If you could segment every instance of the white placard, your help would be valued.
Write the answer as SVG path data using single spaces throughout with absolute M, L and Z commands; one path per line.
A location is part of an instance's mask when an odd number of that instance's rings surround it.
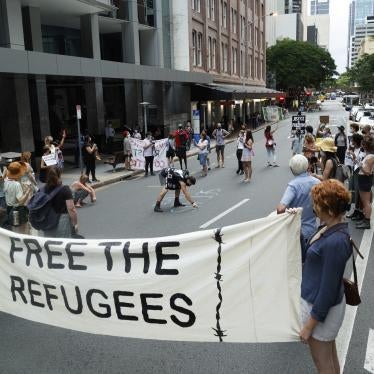
M 130 138 L 130 141 L 132 153 L 131 168 L 138 170 L 145 170 L 144 145 L 146 141 L 134 138 Z M 166 138 L 161 140 L 156 140 L 154 146 L 154 151 L 153 170 L 158 171 L 169 166 L 168 165 L 166 154 L 168 139 Z
M 0 229 L 0 311 L 34 321 L 64 328 L 97 334 L 147 339 L 217 342 L 276 342 L 299 341 L 300 321 L 299 315 L 301 272 L 300 225 L 300 213 L 294 215 L 286 213 L 214 230 L 201 231 L 166 237 L 139 239 L 103 239 L 97 240 L 44 238 L 27 236 Z
M 44 161 L 47 166 L 52 166 L 57 164 L 56 154 L 54 153 L 53 153 L 46 155 L 42 156 L 43 161 Z

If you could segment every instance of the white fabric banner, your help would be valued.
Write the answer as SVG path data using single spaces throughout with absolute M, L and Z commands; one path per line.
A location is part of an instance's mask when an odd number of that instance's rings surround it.
M 0 229 L 0 311 L 41 323 L 90 333 L 146 339 L 218 342 L 276 342 L 297 341 L 300 328 L 299 312 L 301 275 L 300 230 L 300 214 L 293 215 L 286 213 L 214 230 L 201 231 L 168 237 L 141 239 L 116 240 L 52 239 L 22 235 Z
M 130 138 L 130 142 L 132 151 L 132 155 L 131 166 L 134 169 L 145 170 L 144 145 L 144 140 L 134 138 Z M 166 138 L 161 140 L 156 140 L 154 146 L 154 154 L 153 167 L 154 171 L 158 171 L 169 166 L 168 165 L 166 154 L 168 139 Z

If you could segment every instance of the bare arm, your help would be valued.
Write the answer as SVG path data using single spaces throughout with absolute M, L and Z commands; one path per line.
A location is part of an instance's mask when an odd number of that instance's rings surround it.
M 184 182 L 180 182 L 181 190 L 183 193 L 186 199 L 189 203 L 193 205 L 194 203 L 185 183 Z
M 286 212 L 287 207 L 284 205 L 280 203 L 280 205 L 279 203 L 276 209 L 277 209 L 277 214 L 281 214 Z
M 63 146 L 65 141 L 66 135 L 66 131 L 64 128 L 62 138 L 59 145 L 58 146 L 61 150 Z
M 328 160 L 325 165 L 325 167 L 322 175 L 312 174 L 313 176 L 321 181 L 325 181 L 325 180 L 329 179 L 330 176 L 333 168 L 333 162 L 330 160 Z
M 18 202 L 20 205 L 24 205 L 29 198 L 31 197 L 32 191 L 31 186 L 27 186 L 29 185 L 25 186 L 25 190 L 21 198 L 17 198 Z

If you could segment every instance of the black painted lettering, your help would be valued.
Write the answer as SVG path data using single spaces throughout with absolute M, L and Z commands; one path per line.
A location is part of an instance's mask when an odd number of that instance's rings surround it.
M 73 309 L 69 304 L 64 286 L 61 286 L 61 291 L 63 298 L 64 304 L 66 308 L 69 312 L 73 314 L 77 314 L 77 315 L 82 313 L 83 307 L 82 299 L 80 290 L 78 286 L 75 286 L 76 302 L 77 306 L 76 309 Z
M 128 320 L 137 321 L 138 317 L 137 316 L 127 315 L 123 314 L 121 308 L 134 308 L 134 304 L 132 303 L 128 303 L 120 300 L 121 295 L 122 297 L 134 296 L 134 292 L 122 291 L 114 291 L 113 294 L 114 302 L 117 315 L 119 320 Z
M 162 250 L 164 248 L 177 247 L 181 246 L 179 242 L 160 242 L 156 244 L 156 256 L 157 260 L 156 267 L 156 274 L 161 275 L 176 275 L 180 272 L 176 269 L 162 269 L 163 261 L 170 260 L 178 260 L 180 255 L 176 254 L 164 254 Z
M 109 305 L 108 304 L 98 303 L 98 307 L 105 309 L 106 312 L 100 312 L 94 309 L 92 302 L 93 294 L 97 294 L 101 296 L 105 299 L 106 299 L 107 301 L 108 297 L 102 290 L 95 289 L 91 289 L 87 292 L 86 299 L 88 307 L 91 312 L 91 313 L 100 318 L 107 318 L 111 317 L 111 310 Z
M 21 252 L 23 251 L 23 247 L 18 247 L 16 246 L 16 242 L 20 242 L 22 241 L 18 238 L 10 237 L 11 244 L 10 249 L 10 258 L 12 263 L 14 263 L 14 253 L 17 252 Z
M 42 251 L 42 248 L 39 243 L 36 239 L 24 239 L 24 244 L 25 244 L 27 248 L 26 265 L 30 267 L 31 260 L 31 256 L 34 255 L 40 268 L 44 267 L 43 266 L 43 263 L 41 255 L 40 255 Z
M 194 313 L 190 310 L 180 306 L 176 304 L 177 299 L 182 299 L 188 306 L 192 306 L 192 302 L 190 298 L 189 298 L 185 295 L 181 293 L 177 293 L 173 295 L 172 296 L 170 300 L 170 307 L 174 310 L 187 316 L 188 316 L 188 320 L 186 321 L 182 321 L 175 316 L 176 315 L 171 315 L 171 320 L 176 324 L 181 327 L 185 328 L 190 327 L 195 323 L 196 319 L 196 317 Z
M 123 249 L 123 253 L 125 260 L 125 272 L 128 273 L 131 271 L 131 258 L 142 258 L 144 259 L 143 272 L 144 274 L 148 273 L 149 269 L 150 262 L 148 248 L 148 244 L 147 242 L 143 243 L 142 248 L 142 253 L 129 253 L 130 242 L 126 242 L 124 247 Z
M 71 249 L 73 245 L 82 246 L 84 246 L 88 244 L 86 243 L 67 243 L 66 247 L 66 251 L 68 258 L 69 261 L 68 266 L 70 270 L 87 270 L 87 266 L 85 265 L 74 264 L 74 257 L 84 257 L 84 253 L 83 252 L 73 251 Z
M 40 286 L 40 283 L 37 282 L 29 279 L 27 282 L 28 284 L 28 289 L 30 296 L 30 303 L 35 306 L 43 308 L 46 306 L 44 304 L 37 301 L 36 301 L 34 297 L 36 296 L 40 296 L 42 295 L 40 291 L 36 289 L 32 289 L 33 285 Z
M 166 320 L 162 319 L 158 319 L 150 318 L 148 312 L 148 311 L 153 310 L 163 310 L 162 306 L 160 305 L 149 305 L 147 299 L 153 298 L 158 299 L 163 297 L 163 295 L 161 294 L 146 293 L 144 294 L 140 294 L 141 303 L 142 307 L 142 311 L 143 317 L 145 322 L 149 323 L 158 324 L 166 324 L 167 322 Z
M 113 267 L 113 260 L 111 254 L 111 250 L 112 246 L 116 246 L 121 245 L 121 242 L 105 242 L 97 244 L 100 246 L 104 246 L 104 253 L 106 258 L 107 266 L 107 271 L 111 271 Z
M 24 282 L 22 278 L 17 276 L 10 276 L 11 282 L 11 292 L 13 300 L 15 303 L 17 301 L 16 292 L 21 296 L 22 300 L 25 304 L 27 304 L 27 300 L 24 294 L 24 291 L 25 287 Z
M 63 242 L 61 241 L 53 241 L 49 240 L 45 242 L 44 247 L 47 253 L 48 259 L 48 268 L 51 269 L 62 269 L 66 266 L 65 265 L 61 263 L 54 263 L 53 261 L 53 257 L 57 257 L 62 256 L 62 252 L 54 250 L 51 250 L 50 246 L 57 246 L 63 244 Z
M 52 312 L 53 308 L 51 301 L 52 299 L 57 300 L 58 300 L 58 296 L 50 292 L 50 290 L 56 290 L 56 287 L 52 285 L 44 284 L 43 285 L 45 291 L 46 299 L 46 300 L 48 307 Z

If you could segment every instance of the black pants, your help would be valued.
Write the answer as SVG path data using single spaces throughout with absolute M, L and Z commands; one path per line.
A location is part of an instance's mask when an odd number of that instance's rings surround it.
M 153 174 L 153 164 L 154 156 L 145 156 L 145 173 L 147 176 L 148 172 L 148 169 L 150 169 L 150 173 Z
M 238 162 L 238 171 L 243 171 L 243 165 L 241 159 L 243 151 L 242 149 L 237 149 L 236 154 Z
M 182 159 L 184 160 L 185 168 L 186 170 L 187 168 L 187 163 L 186 148 L 184 147 L 180 147 L 182 148 L 177 148 L 176 153 L 180 163 L 181 169 L 183 169 L 182 163 Z
M 340 164 L 344 164 L 345 158 L 345 156 L 347 148 L 345 147 L 338 146 L 337 149 L 337 156 L 339 160 Z
M 86 171 L 86 175 L 89 177 L 89 175 L 91 172 L 92 180 L 94 180 L 96 179 L 95 173 L 96 165 L 96 160 L 94 159 L 87 159 L 89 160 L 85 160 Z

